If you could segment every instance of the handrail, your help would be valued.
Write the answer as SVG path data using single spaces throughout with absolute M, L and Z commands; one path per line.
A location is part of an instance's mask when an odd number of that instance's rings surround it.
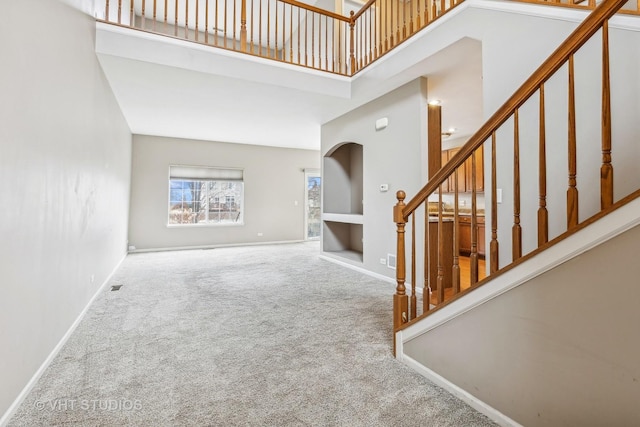
M 410 200 L 405 204 L 406 193 L 401 190 L 396 193 L 398 201 L 393 210 L 393 219 L 397 227 L 396 292 L 393 299 L 393 317 L 394 331 L 417 318 L 416 280 L 424 279 L 421 319 L 434 305 L 439 306 L 462 292 L 468 292 L 479 285 L 487 283 L 479 273 L 481 255 L 488 254 L 487 274 L 488 278 L 519 261 L 528 254 L 523 253 L 523 227 L 521 223 L 521 183 L 525 181 L 528 189 L 538 180 L 537 233 L 537 250 L 548 247 L 549 231 L 549 211 L 547 207 L 547 178 L 556 179 L 565 171 L 553 170 L 547 175 L 545 107 L 545 85 L 563 66 L 567 66 L 567 152 L 566 231 L 560 233 L 561 238 L 573 233 L 580 224 L 577 157 L 576 80 L 574 55 L 601 29 L 602 43 L 601 104 L 600 175 L 600 212 L 608 211 L 613 204 L 614 196 L 611 133 L 611 95 L 609 41 L 609 20 L 629 0 L 604 0 L 497 110 L 455 154 L 447 152 L 444 166 L 439 168 L 440 148 L 429 146 L 429 162 L 437 160 L 436 173 L 431 172 L 429 182 Z M 513 198 L 510 202 L 513 212 L 511 231 L 511 260 L 505 267 L 499 263 L 497 179 L 497 136 L 503 137 L 503 127 L 508 121 L 513 124 L 513 174 L 502 179 L 512 180 Z M 536 175 L 527 174 L 521 181 L 520 156 L 521 125 L 523 112 L 538 125 L 538 161 Z M 420 249 L 423 253 L 424 277 L 416 277 L 416 262 L 415 225 L 418 208 L 424 205 L 424 246 Z M 466 218 L 465 251 L 469 256 L 464 260 L 465 278 L 461 280 L 463 266 L 461 262 L 463 222 L 459 217 L 459 191 L 470 192 L 471 207 L 470 218 Z M 490 192 L 490 223 L 485 223 L 484 214 L 478 215 L 477 190 Z M 411 299 L 405 286 L 408 255 L 405 251 L 406 224 L 410 225 Z M 439 119 L 432 121 L 429 107 L 429 139 L 440 145 L 441 135 Z M 487 142 L 491 144 L 489 187 L 485 182 L 482 156 Z M 443 192 L 453 198 L 452 219 L 446 219 L 443 213 Z M 522 108 L 531 101 L 536 92 L 539 97 L 538 113 Z M 583 192 L 596 184 L 588 180 Z M 478 230 L 490 225 L 490 233 Z M 441 106 L 435 106 L 437 112 L 434 117 L 439 117 Z M 555 126 L 551 126 L 551 133 L 561 131 Z M 562 148 L 557 147 L 553 151 L 557 156 Z M 552 227 L 561 226 L 556 218 Z M 592 147 L 582 157 L 594 152 Z M 507 218 L 502 213 L 500 224 Z M 536 248 L 532 241 L 528 241 L 531 248 Z M 490 235 L 489 245 L 483 244 Z M 500 226 L 501 234 L 506 231 Z
M 342 15 L 311 5 L 294 0 L 277 0 L 284 3 L 285 3 L 308 10 L 312 12 L 318 13 L 347 23 L 351 22 L 351 19 Z
M 538 90 L 539 86 L 543 83 L 565 63 L 571 54 L 573 54 L 593 36 L 602 26 L 605 21 L 613 16 L 629 0 L 606 0 L 595 9 L 551 55 L 487 121 L 467 142 L 449 162 L 437 172 L 427 184 L 408 202 L 403 210 L 403 217 L 405 221 L 445 180 L 449 176 L 477 149 L 512 115 L 515 110 L 521 106 Z

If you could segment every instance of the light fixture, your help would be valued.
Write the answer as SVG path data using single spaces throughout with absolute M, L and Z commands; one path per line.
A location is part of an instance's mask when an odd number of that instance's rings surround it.
M 452 134 L 456 132 L 456 128 L 452 127 L 451 127 L 446 131 L 441 133 L 442 137 L 447 138 L 451 136 Z
M 438 99 L 433 99 L 429 101 L 428 104 L 433 106 L 437 106 L 441 105 L 441 101 Z

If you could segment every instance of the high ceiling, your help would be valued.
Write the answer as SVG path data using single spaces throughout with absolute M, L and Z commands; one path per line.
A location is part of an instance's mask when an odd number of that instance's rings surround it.
M 321 125 L 416 78 L 427 77 L 429 97 L 441 99 L 443 107 L 443 128 L 456 127 L 455 137 L 470 136 L 482 122 L 481 80 L 482 68 L 480 42 L 462 37 L 455 40 L 425 30 L 352 78 L 348 78 L 146 33 L 98 23 L 96 38 L 96 52 L 125 117 L 133 133 L 239 143 L 310 149 L 319 149 Z M 440 27 L 447 24 L 441 19 Z

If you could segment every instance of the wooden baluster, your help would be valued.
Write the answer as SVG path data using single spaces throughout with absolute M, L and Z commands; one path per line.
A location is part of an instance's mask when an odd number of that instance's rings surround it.
M 415 213 L 411 215 L 411 224 L 412 232 L 411 241 L 412 245 L 411 250 L 411 286 L 412 290 L 410 302 L 410 320 L 417 318 L 417 308 L 416 285 L 416 245 L 415 222 Z
M 369 21 L 369 32 L 368 45 L 369 49 L 368 54 L 369 60 L 368 64 L 369 63 L 374 60 L 373 59 L 374 49 L 373 51 L 374 39 L 372 22 L 373 16 L 373 10 L 369 8 L 368 13 Z
M 407 36 L 406 30 L 407 32 L 406 19 L 406 5 L 403 1 L 402 6 L 402 40 L 405 40 Z
M 218 19 L 219 9 L 218 0 L 215 0 L 215 16 L 214 35 L 214 42 L 215 46 L 218 46 L 218 24 L 219 20 Z M 166 21 L 166 17 L 165 15 L 165 19 Z
M 425 204 L 424 245 L 424 266 L 423 289 L 423 313 L 428 312 L 430 308 L 431 295 L 429 278 L 430 276 L 430 258 L 429 237 L 429 213 L 428 200 Z
M 394 330 L 408 321 L 408 298 L 406 294 L 405 281 L 405 241 L 404 236 L 406 223 L 403 215 L 404 201 L 406 195 L 404 191 L 400 190 L 396 194 L 398 202 L 394 207 L 394 221 L 397 226 L 397 252 L 396 275 L 397 285 L 393 300 L 394 304 L 393 316 L 394 320 Z
M 119 24 L 121 24 L 121 14 L 122 4 L 122 0 L 118 0 L 118 5 L 117 22 Z M 135 24 L 134 22 L 133 24 Z
M 106 0 L 105 5 L 105 21 L 109 22 L 109 13 L 110 1 L 108 0 Z
M 154 0 L 153 3 L 153 19 L 152 28 L 154 32 L 156 29 L 157 11 L 157 0 Z M 131 18 L 130 17 L 130 22 L 132 22 Z M 133 5 L 133 2 L 132 3 Z
M 376 8 L 372 9 L 373 21 L 373 36 L 372 40 L 373 44 L 373 60 L 377 59 L 379 52 L 378 27 L 379 26 L 378 21 L 378 10 L 379 9 Z
M 518 110 L 516 107 L 514 114 L 514 224 L 512 228 L 512 258 L 514 262 L 522 256 L 522 232 L 520 222 L 520 173 L 519 150 L 519 117 Z
M 312 12 L 311 17 L 312 26 L 311 31 L 312 35 L 311 44 L 311 64 L 312 68 L 315 68 L 315 12 Z
M 271 1 L 267 0 L 267 4 L 266 27 L 266 56 L 267 58 L 271 57 L 271 54 L 270 49 L 271 51 L 270 42 L 270 5 Z
M 337 60 L 338 68 L 338 72 L 342 74 L 342 30 L 343 24 L 340 20 L 340 22 L 338 22 L 338 39 L 337 58 L 334 60 Z
M 460 292 L 460 278 L 459 255 L 459 204 L 458 175 L 457 170 L 454 174 L 454 214 L 453 237 L 453 254 L 452 277 L 452 286 L 453 294 L 456 294 Z
M 195 7 L 195 40 L 198 41 L 199 39 L 199 2 L 200 1 L 196 0 Z M 246 0 L 242 0 L 244 1 Z
M 477 184 L 476 180 L 477 162 L 477 157 L 475 151 L 471 158 L 471 184 L 472 188 L 471 199 L 471 240 L 470 257 L 469 261 L 470 265 L 470 277 L 469 283 L 471 287 L 478 282 L 478 234 L 477 211 Z M 483 151 L 483 145 L 478 149 Z
M 355 72 L 356 68 L 355 51 L 354 53 L 355 46 L 354 41 L 354 28 L 355 24 L 354 15 L 353 9 L 350 13 L 350 23 L 349 21 L 350 33 L 350 73 L 352 76 Z
M 421 2 L 422 1 L 418 0 L 416 2 L 417 11 L 416 9 L 416 31 L 418 31 L 422 28 L 421 19 L 421 15 L 422 17 L 420 6 Z
M 254 52 L 254 30 L 255 26 L 254 21 L 254 0 L 251 0 L 251 4 L 250 9 L 251 9 L 250 22 L 250 28 L 251 26 L 250 35 L 250 53 L 253 54 Z
M 395 0 L 396 8 L 396 23 L 395 40 L 397 45 L 400 41 L 400 37 L 401 33 L 400 28 L 400 0 Z
M 388 19 L 389 13 L 388 15 L 389 2 L 385 0 L 384 5 L 384 15 L 382 20 L 381 18 L 381 25 L 384 25 L 384 49 L 385 53 L 389 48 L 388 27 Z
M 410 35 L 413 34 L 414 30 L 414 24 L 413 9 L 413 5 L 411 1 L 411 0 L 408 1 L 409 7 L 410 20 L 409 18 L 410 25 L 409 28 L 409 33 Z
M 322 15 L 318 14 L 317 18 L 318 28 L 317 34 L 318 34 L 317 40 L 317 44 L 318 62 L 317 68 L 320 69 L 322 68 L 323 59 L 322 56 Z
M 293 20 L 294 10 L 292 5 L 290 8 L 290 20 L 289 49 L 289 54 L 290 52 L 289 58 L 289 62 L 293 63 Z
M 305 66 L 309 65 L 308 64 L 308 12 L 305 8 L 305 41 L 304 39 Z
M 283 12 L 282 15 L 282 40 L 281 38 L 282 45 L 280 58 L 284 61 L 286 60 L 286 23 L 287 23 L 286 16 L 286 10 L 287 4 L 283 2 L 282 7 Z
M 446 6 L 445 4 L 445 0 L 441 0 L 440 2 L 440 6 L 439 15 L 442 15 L 445 11 Z
M 360 39 L 360 43 L 359 56 L 358 54 L 360 64 L 359 68 L 363 68 L 366 63 L 366 22 L 362 16 L 365 16 L 361 14 L 360 21 L 360 26 L 359 24 L 360 29 L 359 33 Z
M 135 18 L 134 3 L 136 3 L 132 0 L 130 3 L 130 7 L 129 22 L 131 27 L 135 27 Z
M 209 0 L 206 0 L 205 5 L 205 29 L 204 34 L 205 40 L 205 44 L 208 44 L 209 24 Z M 252 20 L 252 24 L 253 26 L 253 22 Z
M 278 16 L 277 3 L 276 1 L 274 14 L 275 16 L 275 22 L 274 43 L 274 47 L 273 58 L 276 59 L 278 58 Z
M 438 0 L 431 0 L 432 2 L 432 7 L 431 20 L 433 21 L 437 16 L 437 8 L 436 1 Z
M 329 70 L 329 61 L 328 63 L 329 56 L 328 52 L 329 52 L 328 46 L 329 22 L 328 18 L 329 17 L 325 16 L 325 32 L 324 30 L 325 36 L 325 70 Z
M 613 204 L 613 167 L 611 161 L 611 112 L 610 89 L 609 54 L 608 31 L 608 21 L 605 21 L 602 28 L 602 106 L 602 164 L 600 173 L 601 177 L 601 209 L 605 209 L 609 207 Z
M 286 42 L 285 44 L 286 37 L 285 39 L 286 31 L 286 8 L 287 4 L 286 3 L 282 5 L 283 14 L 282 15 L 282 51 L 281 58 L 284 62 L 286 59 Z
M 444 291 L 445 284 L 444 279 L 444 251 L 445 247 L 444 240 L 442 207 L 442 184 L 439 189 L 438 202 L 438 230 L 437 273 L 437 305 L 443 303 L 445 298 Z
M 491 201 L 492 206 L 491 209 L 492 223 L 491 225 L 492 229 L 490 247 L 490 271 L 492 274 L 498 271 L 499 265 L 499 247 L 497 237 L 497 193 L 496 170 L 496 136 L 495 131 L 492 134 L 491 168 L 491 194 L 492 192 Z
M 189 28 L 188 25 L 189 18 L 188 9 L 189 0 L 185 0 L 185 24 L 184 31 L 185 29 L 185 34 L 184 38 L 188 40 L 189 36 L 188 29 Z
M 393 6 L 394 0 L 389 0 L 389 48 L 391 48 L 396 45 L 395 44 L 395 31 L 393 31 Z
M 548 212 L 546 206 L 546 180 L 546 134 L 544 84 L 541 84 L 539 94 L 540 99 L 539 102 L 539 192 L 538 225 L 538 246 L 541 246 L 548 241 Z
M 179 1 L 175 0 L 175 7 L 174 26 L 174 36 L 178 37 L 178 21 L 179 7 L 178 2 Z
M 569 187 L 567 191 L 567 227 L 569 230 L 578 225 L 578 195 L 576 173 L 577 175 L 577 154 L 575 100 L 574 63 L 574 55 L 569 55 L 569 79 L 568 128 L 568 152 L 569 174 L 568 179 Z
M 302 63 L 301 62 L 301 58 L 300 45 L 301 47 L 300 41 L 300 37 L 301 29 L 300 31 L 301 25 L 300 13 L 300 9 L 298 6 L 297 10 L 298 20 L 298 24 L 297 28 L 298 28 L 297 34 L 298 32 L 297 39 L 297 52 L 298 64 Z
M 243 52 L 247 52 L 247 28 L 246 23 L 247 25 L 246 6 L 246 0 L 241 0 L 240 25 L 241 23 L 240 32 L 240 50 Z
M 164 3 L 164 28 L 166 32 L 166 30 L 168 23 L 168 0 L 165 0 Z M 132 1 L 132 5 L 133 7 L 133 3 Z M 133 11 L 132 12 L 133 14 Z

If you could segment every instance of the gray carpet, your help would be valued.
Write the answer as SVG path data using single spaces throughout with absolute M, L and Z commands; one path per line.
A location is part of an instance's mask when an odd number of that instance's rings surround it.
M 318 242 L 306 243 L 129 255 L 109 285 L 123 285 L 119 291 L 104 291 L 11 420 L 10 426 L 206 426 L 494 426 L 490 420 L 395 360 L 391 352 L 391 315 L 393 286 L 318 258 Z

